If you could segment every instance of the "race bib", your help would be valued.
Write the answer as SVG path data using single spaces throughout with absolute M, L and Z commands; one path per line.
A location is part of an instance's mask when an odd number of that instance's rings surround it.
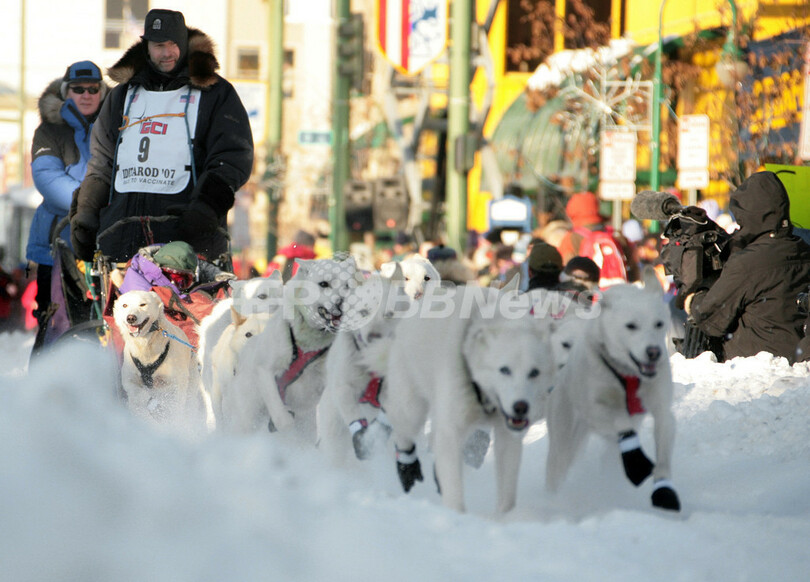
M 173 91 L 157 92 L 147 91 L 142 88 L 130 87 L 125 101 L 128 105 L 118 147 L 115 180 L 115 190 L 120 193 L 139 192 L 163 194 L 176 194 L 184 191 L 190 180 L 192 159 L 189 140 L 194 138 L 201 91 L 186 87 Z

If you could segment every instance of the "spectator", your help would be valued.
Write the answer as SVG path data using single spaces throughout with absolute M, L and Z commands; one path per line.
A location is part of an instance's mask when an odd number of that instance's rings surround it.
M 589 293 L 598 290 L 600 278 L 600 270 L 594 261 L 586 257 L 574 256 L 566 265 L 559 277 L 560 283 L 556 289 L 563 291 L 571 291 L 578 295 L 580 293 Z
M 108 88 L 103 81 L 101 70 L 92 61 L 79 61 L 68 66 L 63 76 L 52 81 L 41 94 L 38 103 L 41 122 L 35 131 L 32 143 L 32 160 L 31 165 L 33 181 L 43 199 L 36 211 L 31 224 L 25 258 L 36 266 L 37 294 L 34 315 L 42 332 L 38 334 L 34 347 L 35 352 L 41 347 L 51 311 L 51 281 L 53 266 L 51 242 L 57 224 L 68 214 L 73 193 L 82 183 L 90 157 L 91 131 Z M 70 240 L 68 225 L 58 235 L 66 242 Z
M 560 274 L 563 268 L 562 258 L 558 250 L 551 245 L 543 241 L 536 241 L 531 247 L 527 261 L 529 280 L 527 290 L 538 289 L 536 288 L 554 289 L 560 284 Z
M 442 283 L 451 283 L 454 285 L 467 285 L 476 283 L 476 275 L 474 270 L 469 266 L 459 259 L 458 255 L 454 249 L 440 244 L 430 249 L 427 253 L 427 258 L 430 262 L 435 267 L 441 278 Z
M 142 246 L 179 240 L 190 243 L 196 252 L 212 262 L 228 251 L 227 237 L 218 229 L 227 227 L 226 216 L 233 205 L 236 191 L 247 181 L 253 167 L 253 142 L 247 113 L 234 87 L 215 72 L 219 68 L 211 39 L 201 31 L 187 27 L 182 12 L 154 8 L 147 13 L 142 40 L 130 48 L 108 72 L 117 85 L 101 109 L 91 142 L 92 158 L 71 212 L 71 237 L 77 256 L 84 261 L 93 258 L 97 234 L 125 217 L 177 215 L 176 221 L 125 224 L 98 242 L 102 252 L 116 262 L 128 261 Z
M 610 226 L 606 225 L 604 217 L 599 214 L 599 201 L 595 194 L 588 192 L 580 192 L 571 197 L 566 206 L 566 212 L 573 226 L 572 230 L 563 238 L 558 247 L 563 259 L 566 263 L 575 256 L 584 256 L 593 260 L 600 267 L 600 288 L 628 281 L 628 263 L 630 254 L 628 246 L 621 236 L 616 234 Z
M 797 345 L 802 337 L 803 316 L 797 305 L 797 294 L 806 290 L 810 280 L 810 247 L 793 234 L 793 227 L 789 218 L 789 198 L 783 185 L 775 173 L 764 171 L 753 174 L 731 193 L 729 207 L 740 226 L 730 240 L 731 253 L 716 282 L 704 282 L 704 286 L 685 298 L 685 309 L 698 328 L 709 336 L 722 338 L 724 357 L 751 356 L 763 351 L 787 358 L 792 363 L 796 358 Z
M 297 268 L 295 264 L 295 259 L 311 260 L 316 258 L 316 254 L 314 250 L 315 238 L 312 234 L 303 230 L 298 230 L 294 236 L 291 243 L 279 249 L 276 255 L 268 266 L 264 276 L 268 276 L 276 270 L 282 271 L 282 281 L 285 282 L 295 275 Z

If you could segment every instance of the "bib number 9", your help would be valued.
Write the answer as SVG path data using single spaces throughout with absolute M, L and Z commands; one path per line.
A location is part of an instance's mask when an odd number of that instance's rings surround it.
M 139 162 L 143 163 L 147 161 L 148 157 L 150 142 L 150 137 L 144 137 L 140 140 L 139 147 L 139 154 L 137 158 Z

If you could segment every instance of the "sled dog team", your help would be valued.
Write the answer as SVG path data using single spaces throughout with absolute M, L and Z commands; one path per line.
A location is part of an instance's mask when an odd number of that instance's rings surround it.
M 425 478 L 419 457 L 428 443 L 434 458 L 432 477 L 446 506 L 464 512 L 464 464 L 480 465 L 492 439 L 498 510 L 505 513 L 515 506 L 523 439 L 530 425 L 545 419 L 548 428 L 547 489 L 558 491 L 591 432 L 611 440 L 628 479 L 637 487 L 652 475 L 652 505 L 677 512 L 681 505 L 670 478 L 675 425 L 672 407 L 673 389 L 665 338 L 669 317 L 662 290 L 651 270 L 645 273 L 643 286 L 624 284 L 607 288 L 592 302 L 544 289 L 518 294 L 514 281 L 502 289 L 441 285 L 438 273 L 427 260 L 417 257 L 386 266 L 381 273 L 363 274 L 351 259 L 298 260 L 298 273 L 283 285 L 279 276 L 232 282 L 232 297 L 221 301 L 201 323 L 197 353 L 163 314 L 163 305 L 155 292 L 131 291 L 116 299 L 114 317 L 125 342 L 121 379 L 128 407 L 138 416 L 159 424 L 241 433 L 257 431 L 283 432 L 322 448 L 335 462 L 363 459 L 393 442 L 399 479 L 406 492 Z M 642 451 L 638 431 L 646 414 L 654 419 L 654 461 Z

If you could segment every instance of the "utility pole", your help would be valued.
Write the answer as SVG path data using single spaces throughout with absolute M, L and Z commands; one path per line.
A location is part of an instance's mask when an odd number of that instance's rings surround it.
M 348 250 L 348 239 L 345 221 L 344 188 L 350 174 L 349 128 L 350 96 L 352 77 L 345 69 L 348 60 L 351 56 L 341 52 L 341 44 L 346 43 L 358 20 L 352 19 L 350 11 L 350 0 L 336 0 L 337 24 L 335 35 L 336 56 L 333 72 L 333 81 L 334 91 L 332 121 L 333 185 L 329 203 L 330 241 L 333 253 Z
M 461 161 L 466 157 L 466 148 L 471 146 L 467 137 L 470 126 L 469 120 L 471 69 L 470 55 L 473 0 L 454 0 L 451 4 L 451 32 L 448 115 L 448 155 L 445 217 L 446 217 L 448 245 L 461 253 L 465 251 L 467 224 L 467 169 Z
M 266 159 L 268 166 L 273 165 L 266 172 L 278 172 L 278 163 L 274 163 L 282 156 L 282 122 L 284 41 L 283 42 L 284 19 L 283 0 L 268 0 L 268 44 L 269 50 L 268 73 L 268 98 L 266 127 L 267 143 Z M 274 179 L 267 188 L 268 204 L 267 261 L 271 261 L 276 252 L 278 244 L 278 209 L 280 202 L 282 186 L 279 181 Z

